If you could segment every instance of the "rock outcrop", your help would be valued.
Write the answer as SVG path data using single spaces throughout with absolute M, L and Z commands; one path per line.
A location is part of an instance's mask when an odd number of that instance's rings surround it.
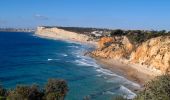
M 116 36 L 114 37 L 105 37 L 101 38 L 98 44 L 99 46 L 97 47 L 100 47 L 96 50 L 92 52 L 91 53 L 92 56 L 100 57 L 105 58 L 110 58 L 114 59 L 127 58 L 132 51 L 134 47 L 132 43 L 131 44 L 127 37 L 123 36 L 120 37 Z
M 143 44 L 138 44 L 138 46 L 133 45 L 126 36 L 120 36 L 116 37 L 112 37 L 112 40 L 110 37 L 106 38 L 108 37 L 101 38 L 99 42 L 98 43 L 98 48 L 90 53 L 93 57 L 97 57 L 109 59 L 114 59 L 118 60 L 122 59 L 126 59 L 129 63 L 133 64 L 137 64 L 144 65 L 150 68 L 159 70 L 163 73 L 170 73 L 170 36 L 163 36 L 150 39 L 145 42 L 141 43 Z
M 157 69 L 162 71 L 160 72 L 166 73 L 170 73 L 170 36 L 166 36 L 164 37 L 159 37 L 151 39 L 141 44 L 131 55 L 130 61 L 133 63 L 139 63 L 143 65 L 145 65 L 156 68 Z

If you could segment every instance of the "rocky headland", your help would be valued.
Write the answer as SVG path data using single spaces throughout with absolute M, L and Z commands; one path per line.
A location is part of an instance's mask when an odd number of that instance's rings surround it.
M 114 31 L 114 34 L 108 34 L 109 32 L 108 30 L 104 31 L 99 30 L 97 31 L 92 30 L 87 32 L 81 33 L 76 32 L 78 31 L 71 31 L 67 29 L 54 27 L 56 28 L 54 28 L 38 27 L 36 33 L 37 35 L 49 38 L 56 39 L 68 40 L 80 42 L 85 43 L 90 43 L 96 45 L 96 49 L 87 53 L 90 56 L 94 58 L 106 68 L 110 69 L 114 72 L 119 72 L 123 74 L 124 76 L 141 84 L 142 84 L 156 76 L 163 74 L 170 74 L 170 37 L 169 35 L 165 35 L 159 34 L 153 36 L 148 32 L 143 32 L 147 34 L 148 35 L 143 35 L 135 33 L 131 35 L 131 31 L 127 34 L 124 32 L 120 30 Z M 134 40 L 134 36 L 136 36 L 135 38 L 137 38 L 137 42 L 132 41 Z M 144 38 L 142 38 L 138 36 L 142 36 Z M 111 30 L 110 33 L 112 33 Z M 103 35 L 98 35 L 101 34 Z
M 121 69 L 125 70 L 127 75 L 128 73 L 129 77 L 131 77 L 135 78 L 139 83 L 143 83 L 149 80 L 155 76 L 163 74 L 170 74 L 170 36 L 162 36 L 150 39 L 146 41 L 141 43 L 142 44 L 135 45 L 132 43 L 130 41 L 127 36 L 116 36 L 112 37 L 102 37 L 98 43 L 98 48 L 95 50 L 89 53 L 92 57 L 102 59 L 105 63 L 110 65 L 111 68 L 108 69 L 111 69 L 113 71 L 116 69 L 111 67 L 118 63 L 120 64 L 117 64 L 125 67 L 127 68 L 118 67 Z M 143 76 L 139 75 L 139 73 L 143 74 Z

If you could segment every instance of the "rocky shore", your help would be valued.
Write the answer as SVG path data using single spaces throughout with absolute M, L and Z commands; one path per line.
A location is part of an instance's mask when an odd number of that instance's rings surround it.
M 106 67 L 113 71 L 117 70 L 123 70 L 128 78 L 133 80 L 141 84 L 143 84 L 151 79 L 156 76 L 163 74 L 169 74 L 170 72 L 170 36 L 162 36 L 150 39 L 145 42 L 144 42 L 136 47 L 130 42 L 126 36 L 116 36 L 111 39 L 109 38 L 111 37 L 105 37 L 101 39 L 98 43 L 98 48 L 95 50 L 89 53 L 89 55 L 105 63 L 105 65 L 110 65 L 108 66 L 104 66 Z M 116 69 L 115 67 L 116 65 Z
M 142 44 L 135 45 L 129 40 L 127 36 L 111 36 L 113 37 L 103 36 L 103 37 L 99 39 L 95 39 L 89 36 L 84 34 L 80 34 L 75 32 L 67 31 L 63 29 L 56 28 L 52 28 L 38 27 L 36 33 L 37 35 L 48 38 L 55 39 L 69 40 L 70 41 L 85 43 L 89 43 L 94 45 L 97 47 L 96 50 L 86 53 L 90 56 L 94 58 L 98 61 L 99 64 L 103 65 L 103 67 L 108 69 L 114 72 L 115 73 L 120 74 L 129 79 L 142 85 L 154 77 L 163 74 L 170 73 L 170 36 L 161 36 L 153 38 L 141 43 Z

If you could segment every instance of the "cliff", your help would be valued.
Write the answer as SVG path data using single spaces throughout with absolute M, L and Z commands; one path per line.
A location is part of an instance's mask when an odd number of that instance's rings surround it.
M 116 36 L 114 37 L 105 37 L 101 38 L 99 42 L 98 43 L 98 49 L 92 52 L 91 53 L 92 57 L 93 56 L 105 58 L 119 59 L 124 58 L 128 58 L 128 57 L 132 51 L 134 47 L 132 43 L 129 41 L 127 37 L 123 36 Z
M 132 52 L 130 60 L 130 62 L 134 63 L 138 63 L 144 65 L 145 65 L 156 68 L 157 69 L 162 71 L 160 72 L 166 73 L 170 73 L 170 36 L 162 36 L 160 37 L 154 38 L 147 41 L 143 43 L 133 52 Z
M 170 36 L 162 36 L 150 39 L 140 44 L 136 45 L 132 44 L 126 36 L 114 36 L 111 38 L 112 37 L 107 37 L 101 38 L 99 42 L 98 43 L 98 48 L 90 53 L 91 56 L 96 57 L 108 59 L 114 59 L 122 61 L 122 59 L 128 61 L 128 64 L 134 64 L 141 65 L 144 67 L 145 67 L 158 70 L 162 72 L 163 73 L 170 73 Z
M 69 40 L 77 42 L 82 42 L 96 44 L 95 40 L 94 42 L 93 39 L 89 36 L 84 34 L 80 34 L 75 32 L 68 31 L 63 29 L 60 29 L 56 27 L 55 28 L 51 27 L 45 28 L 47 27 L 38 27 L 36 33 L 34 34 L 41 36 L 41 37 L 45 37 L 54 39 Z

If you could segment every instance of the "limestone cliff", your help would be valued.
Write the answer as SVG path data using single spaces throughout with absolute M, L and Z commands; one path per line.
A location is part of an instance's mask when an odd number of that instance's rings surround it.
M 128 60 L 129 63 L 136 64 L 145 65 L 148 67 L 152 67 L 150 68 L 161 70 L 162 73 L 170 73 L 170 36 L 163 36 L 150 39 L 136 47 L 136 46 L 132 44 L 126 36 L 117 36 L 110 38 L 111 37 L 106 38 L 108 37 L 101 38 L 99 42 L 98 43 L 98 48 L 90 53 L 92 54 L 90 55 L 97 57 L 105 58 L 110 59 L 115 59 L 117 60 L 124 59 Z
M 151 67 L 153 67 L 157 69 L 162 71 L 164 73 L 170 73 L 170 36 L 166 36 L 164 37 L 159 37 L 151 39 L 141 44 L 131 55 L 130 61 L 133 63 L 139 63 L 143 65 L 147 65 Z
M 112 58 L 114 59 L 127 58 L 132 51 L 134 47 L 130 42 L 127 37 L 123 36 L 119 37 L 115 36 L 116 37 L 105 37 L 101 38 L 99 42 L 98 43 L 98 49 L 92 52 L 91 53 L 92 56 L 95 56 L 105 58 Z
M 58 27 L 53 28 L 39 27 L 38 26 L 36 33 L 38 35 L 44 37 L 55 39 L 69 40 L 77 42 L 82 42 L 91 43 L 95 44 L 95 41 L 92 41 L 91 37 L 88 36 L 88 35 L 76 33 L 77 32 L 65 31 L 67 30 L 56 28 Z

